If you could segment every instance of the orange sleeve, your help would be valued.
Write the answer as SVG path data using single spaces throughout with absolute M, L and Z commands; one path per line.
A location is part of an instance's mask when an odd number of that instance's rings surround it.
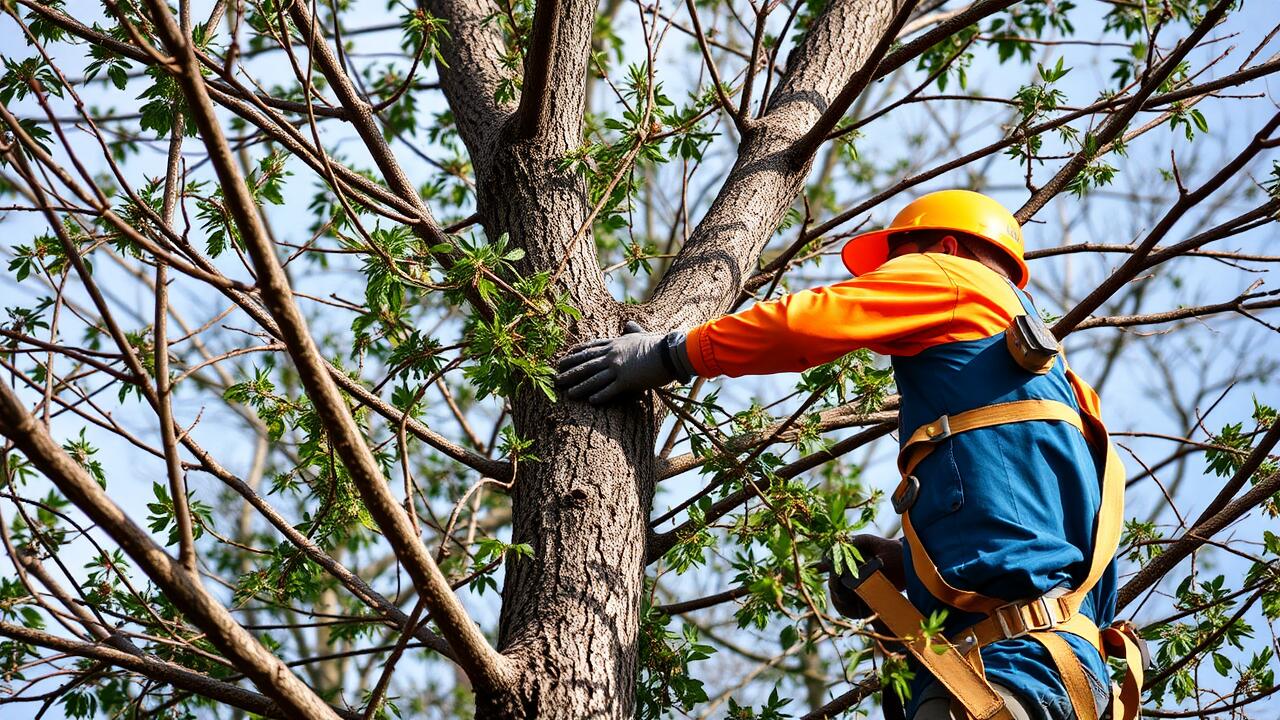
M 910 355 L 930 346 L 929 338 L 943 334 L 954 318 L 960 289 L 936 260 L 921 253 L 893 259 L 877 270 L 835 285 L 798 292 L 698 326 L 689 332 L 686 343 L 692 367 L 702 376 L 763 374 L 803 370 L 830 361 L 861 347 L 886 355 Z
M 1014 316 L 1024 312 L 1016 295 L 1005 279 L 977 261 L 947 255 L 914 253 L 893 259 L 874 271 L 831 286 L 799 292 L 696 327 L 687 336 L 686 346 L 692 366 L 701 376 L 762 374 L 803 370 L 835 359 L 854 350 L 865 348 L 884 355 L 911 356 L 937 344 L 988 337 L 1006 329 Z

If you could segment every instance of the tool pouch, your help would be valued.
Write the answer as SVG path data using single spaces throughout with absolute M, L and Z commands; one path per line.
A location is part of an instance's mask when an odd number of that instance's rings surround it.
M 1041 375 L 1048 373 L 1052 368 L 1060 350 L 1057 340 L 1038 316 L 1026 314 L 1015 317 L 1005 332 L 1006 345 L 1011 356 L 1020 367 L 1034 374 Z

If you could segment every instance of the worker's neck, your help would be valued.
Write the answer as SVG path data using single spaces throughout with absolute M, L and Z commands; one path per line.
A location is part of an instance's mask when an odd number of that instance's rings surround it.
M 949 246 L 940 243 L 934 246 L 922 250 L 921 252 L 931 252 L 944 254 L 962 258 L 980 263 L 1006 279 L 1012 280 L 1011 276 L 1001 263 L 993 258 L 978 255 L 960 245 Z

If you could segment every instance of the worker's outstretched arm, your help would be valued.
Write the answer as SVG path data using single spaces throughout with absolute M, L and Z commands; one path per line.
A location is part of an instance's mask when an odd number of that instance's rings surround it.
M 988 292 L 1012 294 L 994 274 L 975 262 L 946 256 L 911 254 L 890 261 L 877 270 L 835 285 L 795 293 L 701 325 L 684 334 L 644 333 L 637 325 L 618 338 L 596 340 L 575 348 L 560 362 L 557 386 L 572 399 L 603 403 L 624 394 L 655 388 L 690 374 L 705 376 L 763 374 L 807 369 L 862 348 L 889 355 L 911 355 L 940 342 L 961 338 L 971 331 L 979 338 L 991 334 L 986 328 L 1003 312 L 983 295 Z M 957 304 L 976 300 L 978 309 L 957 317 Z M 976 277 L 984 285 L 982 294 L 974 291 Z M 992 304 L 991 320 L 982 310 Z
M 687 352 L 696 374 L 738 376 L 804 370 L 833 360 L 862 347 L 884 355 L 911 355 L 935 343 L 954 320 L 960 290 L 950 274 L 955 259 L 916 253 L 891 260 L 877 270 L 835 285 L 798 292 L 770 302 L 763 302 L 737 314 L 726 316 L 692 329 L 687 338 Z

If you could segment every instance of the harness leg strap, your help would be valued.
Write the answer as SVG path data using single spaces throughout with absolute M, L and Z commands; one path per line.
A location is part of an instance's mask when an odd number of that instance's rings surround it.
M 993 690 L 988 682 L 950 642 L 938 635 L 927 641 L 921 631 L 922 615 L 892 584 L 876 566 L 863 566 L 857 579 L 845 583 L 877 614 L 879 619 L 894 637 L 901 639 L 905 647 L 950 694 L 969 716 L 978 720 L 1014 720 L 1002 698 Z
M 1098 720 L 1097 708 L 1091 686 L 1086 676 L 1086 671 L 1072 648 L 1062 636 L 1054 632 L 1036 632 L 1029 635 L 1046 648 L 1057 668 L 1078 720 Z

